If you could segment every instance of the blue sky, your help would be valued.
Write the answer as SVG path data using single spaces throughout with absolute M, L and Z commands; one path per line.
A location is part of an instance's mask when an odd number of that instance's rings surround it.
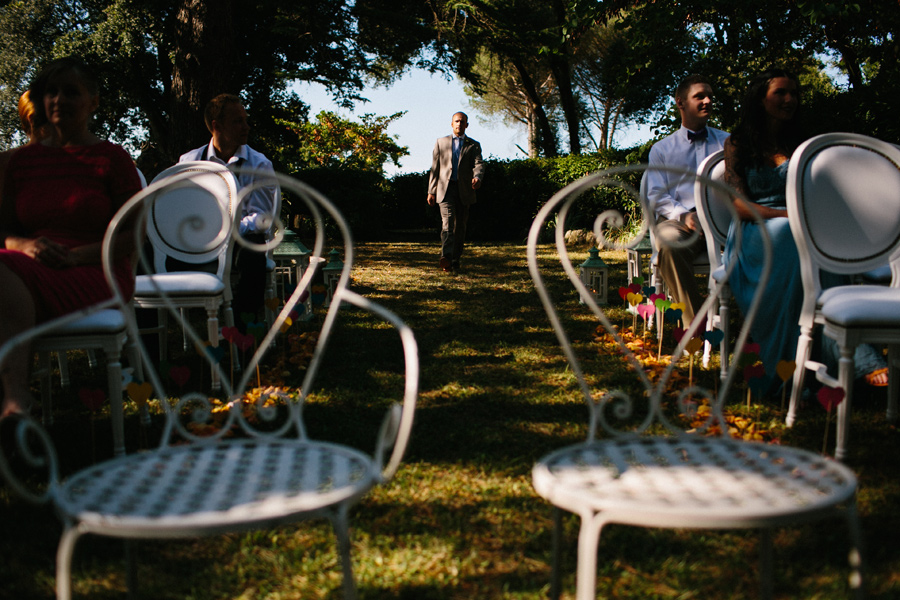
M 525 126 L 508 126 L 495 119 L 486 122 L 484 116 L 470 106 L 462 85 L 458 80 L 448 81 L 439 75 L 432 75 L 422 70 L 414 70 L 407 73 L 389 88 L 378 87 L 365 90 L 361 95 L 369 99 L 367 104 L 358 103 L 352 112 L 336 107 L 322 86 L 303 84 L 296 88 L 302 99 L 311 105 L 311 118 L 323 110 L 331 110 L 346 118 L 357 120 L 361 114 L 370 113 L 385 116 L 401 111 L 407 111 L 405 115 L 393 123 L 388 130 L 401 146 L 408 146 L 410 155 L 402 158 L 399 169 L 389 162 L 386 166 L 386 174 L 421 172 L 430 169 L 431 153 L 435 139 L 450 133 L 450 122 L 452 114 L 458 111 L 466 112 L 469 117 L 468 135 L 481 143 L 484 156 L 502 159 L 524 158 L 527 147 Z M 619 145 L 628 146 L 650 139 L 649 131 L 627 131 L 617 140 Z

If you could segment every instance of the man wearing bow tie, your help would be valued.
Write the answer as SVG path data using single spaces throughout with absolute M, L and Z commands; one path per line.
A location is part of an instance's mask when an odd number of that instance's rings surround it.
M 657 261 L 662 277 L 675 301 L 685 304 L 683 314 L 685 326 L 692 320 L 697 309 L 702 305 L 703 299 L 693 273 L 693 263 L 696 256 L 705 250 L 705 239 L 696 213 L 694 197 L 694 178 L 656 170 L 649 169 L 646 176 L 648 202 L 657 216 L 658 256 Z M 707 126 L 712 102 L 712 89 L 708 81 L 700 75 L 691 75 L 680 82 L 675 92 L 675 102 L 681 117 L 681 126 L 678 131 L 654 144 L 649 155 L 649 165 L 679 168 L 695 173 L 701 162 L 709 155 L 722 149 L 728 133 Z M 681 247 L 670 245 L 693 238 L 693 242 Z
M 478 142 L 466 136 L 465 131 L 468 125 L 466 113 L 458 112 L 452 116 L 451 123 L 452 135 L 439 138 L 436 142 L 433 151 L 433 158 L 429 178 L 427 201 L 430 206 L 438 205 L 442 219 L 440 268 L 446 272 L 459 270 L 470 206 L 476 202 L 476 191 L 480 188 L 484 171 L 481 146 Z

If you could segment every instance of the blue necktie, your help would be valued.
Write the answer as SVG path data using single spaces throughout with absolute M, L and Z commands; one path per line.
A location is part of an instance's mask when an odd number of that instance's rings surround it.
M 460 137 L 453 137 L 452 142 L 452 169 L 451 180 L 456 181 L 458 177 L 457 171 L 460 153 L 461 139 Z

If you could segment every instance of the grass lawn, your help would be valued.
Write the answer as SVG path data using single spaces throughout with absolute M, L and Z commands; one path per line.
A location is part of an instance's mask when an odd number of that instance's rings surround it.
M 359 244 L 353 289 L 397 312 L 416 332 L 422 368 L 421 389 L 411 447 L 395 479 L 367 496 L 352 512 L 353 560 L 360 598 L 422 600 L 545 599 L 550 578 L 551 507 L 531 489 L 530 468 L 543 454 L 585 437 L 587 412 L 532 286 L 521 244 L 471 244 L 461 274 L 449 275 L 437 269 L 437 236 L 430 234 L 422 240 Z M 328 523 L 316 521 L 245 534 L 137 544 L 141 599 L 336 599 L 342 597 L 334 538 Z M 627 599 L 758 598 L 758 535 L 754 532 L 646 530 L 612 525 L 600 539 L 598 597 Z M 372 450 L 378 425 L 387 405 L 400 397 L 400 353 L 396 335 L 367 316 L 348 309 L 342 317 L 315 392 L 305 413 L 311 435 Z M 847 463 L 860 479 L 859 507 L 866 541 L 867 588 L 872 598 L 900 598 L 900 433 L 884 419 L 885 397 L 859 392 L 855 405 Z M 55 548 L 62 528 L 50 509 L 27 505 L 0 486 L 0 599 L 53 598 Z M 848 597 L 847 534 L 843 521 L 825 521 L 775 532 L 775 583 L 777 598 L 835 599 Z M 73 357 L 73 391 L 55 390 L 56 422 L 51 428 L 68 471 L 112 452 L 107 419 L 91 416 L 76 398 L 79 385 L 103 386 L 102 374 L 90 372 Z M 123 598 L 126 588 L 122 542 L 88 536 L 80 541 L 73 560 L 76 598 Z M 594 341 L 594 323 L 555 270 L 549 285 L 599 386 L 620 387 L 636 379 L 618 357 Z M 777 398 L 744 409 L 739 401 L 732 409 L 749 417 L 777 441 L 821 452 L 826 414 L 819 406 L 806 406 L 793 429 L 782 428 L 783 411 Z M 564 597 L 573 598 L 578 518 L 567 516 Z M 624 253 L 607 253 L 613 288 L 624 284 Z M 137 418 L 132 412 L 125 423 L 130 452 L 138 447 Z M 612 321 L 630 324 L 611 289 Z M 715 375 L 695 366 L 695 376 L 711 385 Z M 549 246 L 542 248 L 541 257 L 551 269 L 555 256 Z M 291 372 L 284 383 L 299 385 L 300 374 Z

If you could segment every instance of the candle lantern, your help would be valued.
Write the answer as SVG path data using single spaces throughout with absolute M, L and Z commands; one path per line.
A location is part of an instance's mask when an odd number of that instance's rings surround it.
M 329 253 L 328 263 L 322 268 L 324 283 L 326 290 L 325 306 L 330 306 L 338 285 L 344 265 L 340 258 L 340 252 L 336 249 L 332 249 Z
M 595 246 L 589 249 L 589 257 L 579 266 L 581 282 L 587 287 L 589 292 L 598 304 L 607 304 L 608 282 L 608 267 L 599 255 L 599 251 Z M 585 299 L 579 297 L 579 301 L 583 304 Z

